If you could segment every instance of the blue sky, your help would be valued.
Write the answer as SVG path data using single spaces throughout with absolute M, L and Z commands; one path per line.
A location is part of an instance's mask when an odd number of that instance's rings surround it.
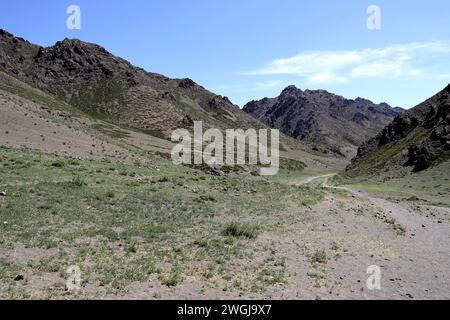
M 64 38 L 77 38 L 102 45 L 108 50 L 147 70 L 178 78 L 189 77 L 214 92 L 227 96 L 240 106 L 253 99 L 276 96 L 285 86 L 293 84 L 302 89 L 326 89 L 350 98 L 363 97 L 379 102 L 384 101 L 396 106 L 412 107 L 445 87 L 450 81 L 450 29 L 448 25 L 450 2 L 446 0 L 412 1 L 400 0 L 348 0 L 344 1 L 320 0 L 311 1 L 295 0 L 136 0 L 120 1 L 108 0 L 42 0 L 38 1 L 20 0 L 3 0 L 0 15 L 0 27 L 38 44 L 46 46 Z M 81 30 L 68 30 L 66 8 L 73 4 L 81 7 Z M 369 16 L 366 11 L 369 5 L 377 5 L 381 10 L 381 30 L 368 30 L 366 23 Z

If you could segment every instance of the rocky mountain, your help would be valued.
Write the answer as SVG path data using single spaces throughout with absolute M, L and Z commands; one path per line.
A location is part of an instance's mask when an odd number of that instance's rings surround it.
M 180 128 L 192 129 L 194 121 L 203 121 L 204 128 L 234 129 L 270 129 L 267 125 L 241 110 L 227 98 L 214 94 L 190 79 L 172 79 L 134 66 L 126 60 L 115 56 L 99 45 L 76 40 L 66 39 L 46 48 L 34 44 L 0 29 L 0 106 L 4 115 L 3 126 L 11 125 L 3 142 L 12 147 L 26 147 L 42 151 L 74 156 L 87 154 L 89 158 L 110 157 L 125 160 L 130 158 L 114 148 L 102 148 L 98 154 L 99 145 L 109 142 L 130 147 L 139 152 L 155 152 L 164 156 L 170 155 L 173 145 L 169 140 L 172 130 Z M 301 143 L 281 133 L 280 144 L 282 163 L 300 163 L 304 166 L 323 168 L 334 166 L 345 167 L 345 161 L 332 155 L 324 155 L 313 150 L 313 146 Z M 77 143 L 71 143 L 71 135 L 88 137 Z M 58 131 L 48 124 L 58 122 Z M 112 156 L 107 149 L 114 150 Z M 13 122 L 20 125 L 12 127 Z
M 374 136 L 404 110 L 400 108 L 393 108 L 384 103 L 376 104 L 368 100 L 360 98 L 352 100 L 321 90 L 301 90 L 293 86 L 289 86 L 276 98 L 266 98 L 259 101 L 252 101 L 245 105 L 243 110 L 269 126 L 276 128 L 297 140 L 311 142 L 321 145 L 325 149 L 330 149 L 336 152 L 349 157 L 354 156 L 358 147 L 366 140 Z
M 444 90 L 412 109 L 397 117 L 374 138 L 365 143 L 358 151 L 358 153 L 347 170 L 347 175 L 355 176 L 362 175 L 380 175 L 381 171 L 386 178 L 411 172 L 423 171 L 450 158 L 450 84 Z
M 227 98 L 213 94 L 190 79 L 171 79 L 158 74 L 148 72 L 132 65 L 127 61 L 113 55 L 100 46 L 78 40 L 66 39 L 46 48 L 31 43 L 21 38 L 16 37 L 4 30 L 0 30 L 0 71 L 58 98 L 92 115 L 113 121 L 118 124 L 168 136 L 173 129 L 181 127 L 190 127 L 194 120 L 203 120 L 205 127 L 232 128 L 265 128 L 263 124 L 243 112 Z M 7 85 L 0 81 L 0 88 L 8 89 Z

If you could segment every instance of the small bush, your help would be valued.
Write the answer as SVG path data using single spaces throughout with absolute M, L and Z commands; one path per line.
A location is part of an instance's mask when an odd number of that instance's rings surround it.
M 244 237 L 250 239 L 255 239 L 258 235 L 259 231 L 257 226 L 255 225 L 243 223 L 232 222 L 227 225 L 222 233 L 226 236 L 240 237 Z
M 178 267 L 173 267 L 170 275 L 165 277 L 161 276 L 160 275 L 160 280 L 163 285 L 170 287 L 175 287 L 179 285 L 183 280 L 181 269 Z
M 66 166 L 66 162 L 63 160 L 58 160 L 54 162 L 50 165 L 57 168 L 62 168 Z
M 194 201 L 200 203 L 213 202 L 217 202 L 217 200 L 212 196 L 203 196 L 203 195 L 198 198 L 194 199 Z
M 106 193 L 106 197 L 110 198 L 114 198 L 115 197 L 115 193 L 113 191 L 109 191 Z
M 325 251 L 323 250 L 316 250 L 312 256 L 311 257 L 311 262 L 314 263 L 318 263 L 323 264 L 327 263 L 328 259 Z
M 307 276 L 313 279 L 314 281 L 314 287 L 319 288 L 322 286 L 322 281 L 324 278 L 324 276 L 320 274 L 318 274 L 314 272 L 309 272 L 308 271 Z
M 331 250 L 336 251 L 340 250 L 339 249 L 339 246 L 337 242 L 333 241 L 331 244 Z
M 76 159 L 72 159 L 69 161 L 69 165 L 74 166 L 78 166 L 80 165 L 80 161 L 79 161 Z
M 129 253 L 136 253 L 138 249 L 136 243 L 132 243 L 126 247 L 126 252 Z
M 85 180 L 81 177 L 80 176 L 76 176 L 74 177 L 73 177 L 72 181 L 72 185 L 76 186 L 77 187 L 81 187 L 85 185 L 86 185 L 86 184 Z
M 402 226 L 399 224 L 394 224 L 393 228 L 397 235 L 402 236 L 404 236 L 406 233 L 406 229 Z

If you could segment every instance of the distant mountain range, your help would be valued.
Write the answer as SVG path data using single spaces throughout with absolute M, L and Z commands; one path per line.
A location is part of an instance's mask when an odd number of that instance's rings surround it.
M 257 101 L 248 102 L 242 109 L 264 123 L 281 131 L 299 141 L 311 142 L 332 150 L 348 157 L 354 156 L 358 147 L 365 141 L 374 136 L 404 110 L 400 108 L 392 108 L 387 103 L 376 104 L 368 100 L 360 98 L 355 100 L 347 99 L 324 90 L 304 91 L 289 85 L 277 98 L 267 98 Z
M 113 55 L 100 46 L 78 40 L 66 39 L 46 48 L 31 43 L 0 29 L 0 88 L 14 94 L 22 93 L 22 97 L 29 99 L 26 91 L 20 92 L 21 83 L 44 92 L 98 119 L 103 119 L 122 126 L 141 130 L 152 135 L 167 138 L 173 129 L 182 127 L 191 128 L 194 120 L 203 120 L 205 127 L 230 128 L 276 128 L 283 132 L 282 140 L 294 147 L 316 154 L 338 154 L 350 160 L 361 145 L 354 166 L 380 145 L 388 144 L 394 139 L 406 138 L 417 126 L 429 130 L 415 146 L 408 149 L 408 162 L 419 169 L 428 165 L 448 146 L 444 143 L 437 146 L 436 137 L 448 135 L 448 124 L 443 125 L 439 117 L 448 110 L 448 89 L 416 108 L 407 112 L 400 108 L 393 108 L 386 103 L 376 104 L 363 98 L 349 99 L 321 90 L 301 90 L 293 86 L 287 87 L 278 97 L 249 102 L 242 110 L 227 98 L 212 93 L 190 79 L 172 79 L 135 67 L 125 60 Z M 12 85 L 11 78 L 20 81 Z M 393 124 L 382 130 L 394 120 Z M 435 110 L 436 105 L 442 106 Z
M 41 47 L 0 29 L 0 97 L 5 97 L 0 105 L 8 114 L 9 119 L 20 126 L 9 129 L 9 137 L 4 137 L 8 145 L 33 148 L 37 150 L 75 155 L 80 154 L 97 157 L 109 154 L 98 147 L 99 142 L 87 138 L 80 141 L 79 152 L 67 143 L 71 135 L 80 136 L 85 133 L 104 139 L 106 134 L 115 143 L 131 145 L 140 152 L 144 150 L 170 155 L 172 146 L 169 141 L 172 131 L 179 128 L 192 129 L 194 121 L 203 121 L 204 128 L 233 129 L 270 129 L 266 125 L 245 112 L 227 98 L 210 92 L 190 79 L 173 79 L 135 67 L 127 61 L 110 53 L 101 46 L 77 40 L 66 39 L 48 47 Z M 280 138 L 281 160 L 289 165 L 296 163 L 302 166 L 311 166 L 326 168 L 338 164 L 341 169 L 345 164 L 345 159 L 339 159 L 330 153 L 326 155 L 313 150 L 314 146 L 299 142 L 281 133 Z M 60 143 L 56 136 L 60 131 L 50 129 L 55 114 L 61 114 L 65 130 L 63 134 L 64 141 Z M 75 134 L 71 129 L 75 128 L 73 123 L 82 122 Z M 33 121 L 36 111 L 43 123 Z M 27 122 L 22 131 L 20 125 L 23 121 Z M 48 130 L 54 133 L 48 138 Z M 41 115 L 40 109 L 48 111 Z M 17 138 L 11 141 L 13 134 Z

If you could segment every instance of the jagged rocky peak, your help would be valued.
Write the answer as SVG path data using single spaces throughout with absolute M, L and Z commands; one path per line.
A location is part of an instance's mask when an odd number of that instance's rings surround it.
M 244 111 L 267 124 L 278 129 L 296 139 L 319 144 L 323 147 L 335 150 L 342 150 L 342 154 L 352 156 L 356 153 L 356 149 L 367 139 L 372 137 L 399 114 L 399 111 L 392 108 L 386 104 L 376 104 L 367 99 L 359 98 L 351 100 L 324 90 L 302 90 L 293 85 L 285 88 L 278 97 L 271 99 L 267 98 L 257 101 L 252 101 L 244 106 Z
M 224 97 L 219 95 L 215 95 L 209 102 L 209 106 L 214 109 L 219 108 L 223 108 L 230 105 L 234 105 L 233 104 L 229 99 L 228 97 Z
M 13 38 L 14 36 L 10 33 L 5 30 L 0 28 L 0 36 L 5 37 Z
M 291 85 L 287 87 L 282 91 L 281 95 L 286 95 L 300 93 L 302 92 L 302 90 L 298 88 L 294 85 Z

